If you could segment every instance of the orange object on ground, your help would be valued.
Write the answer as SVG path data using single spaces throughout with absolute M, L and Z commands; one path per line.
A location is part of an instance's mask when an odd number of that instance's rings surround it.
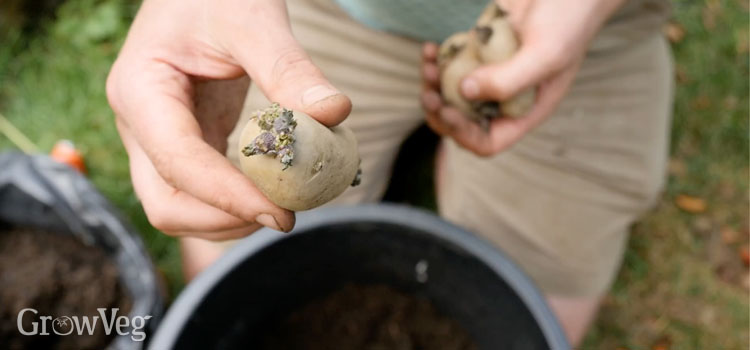
M 51 158 L 61 163 L 69 165 L 83 174 L 87 173 L 83 157 L 81 153 L 76 148 L 72 141 L 68 140 L 59 140 L 53 147 L 50 153 Z
M 750 245 L 746 244 L 739 248 L 739 254 L 742 261 L 745 266 L 750 266 Z

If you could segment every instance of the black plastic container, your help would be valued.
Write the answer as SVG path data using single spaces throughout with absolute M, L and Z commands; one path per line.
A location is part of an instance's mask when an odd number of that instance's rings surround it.
M 59 163 L 44 155 L 31 156 L 14 152 L 0 153 L 0 226 L 7 225 L 34 228 L 66 235 L 73 235 L 87 245 L 99 247 L 117 267 L 121 284 L 132 300 L 129 318 L 151 316 L 144 331 L 151 333 L 162 316 L 164 305 L 163 289 L 151 260 L 137 232 L 99 192 L 87 179 L 69 166 Z M 137 350 L 145 347 L 145 341 L 135 341 L 128 335 L 117 335 L 108 346 L 107 350 Z
M 568 345 L 556 319 L 537 290 L 526 276 L 498 250 L 483 240 L 426 212 L 401 206 L 376 205 L 344 208 L 329 208 L 299 214 L 296 230 L 290 235 L 263 229 L 241 241 L 221 259 L 194 280 L 183 292 L 169 310 L 151 343 L 151 349 L 254 349 L 263 338 L 269 325 L 316 297 L 324 296 L 347 283 L 386 284 L 405 292 L 429 298 L 440 312 L 458 321 L 474 339 L 481 350 L 514 349 L 569 349 Z

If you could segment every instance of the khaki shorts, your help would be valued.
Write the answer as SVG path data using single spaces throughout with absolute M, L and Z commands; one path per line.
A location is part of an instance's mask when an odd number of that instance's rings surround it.
M 629 226 L 655 202 L 664 183 L 672 99 L 672 71 L 670 51 L 659 29 L 668 11 L 657 2 L 637 1 L 628 4 L 612 19 L 595 40 L 571 90 L 554 115 L 510 149 L 490 158 L 479 158 L 445 138 L 438 187 L 439 209 L 441 216 L 486 238 L 498 246 L 520 265 L 545 293 L 566 296 L 598 296 L 608 290 L 623 255 Z M 420 42 L 373 30 L 351 19 L 330 0 L 289 0 L 288 5 L 294 33 L 315 62 L 335 86 L 350 97 L 355 107 L 344 124 L 353 129 L 358 139 L 363 171 L 362 184 L 348 190 L 331 204 L 337 205 L 379 201 L 388 183 L 393 162 L 402 142 L 424 119 L 420 104 Z M 250 112 L 269 103 L 256 87 L 251 87 L 239 125 L 244 125 Z M 228 156 L 237 165 L 237 133 L 237 129 L 229 138 Z

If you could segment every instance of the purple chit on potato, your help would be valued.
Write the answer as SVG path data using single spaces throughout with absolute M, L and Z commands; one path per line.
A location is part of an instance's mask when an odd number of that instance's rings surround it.
M 258 155 L 267 155 L 272 156 L 280 160 L 283 165 L 283 171 L 292 165 L 291 164 L 294 158 L 294 150 L 293 145 L 295 141 L 294 131 L 297 125 L 292 111 L 281 107 L 276 102 L 268 108 L 258 111 L 251 116 L 251 121 L 255 121 L 260 128 L 264 130 L 242 149 L 243 155 L 247 157 Z

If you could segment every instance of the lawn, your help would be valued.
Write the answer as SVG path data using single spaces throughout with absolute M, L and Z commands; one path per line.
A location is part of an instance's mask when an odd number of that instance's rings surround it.
M 747 262 L 742 259 L 748 243 L 748 180 L 750 176 L 748 134 L 749 99 L 748 68 L 748 2 L 736 0 L 675 1 L 675 14 L 670 30 L 676 62 L 677 91 L 668 186 L 658 207 L 635 225 L 623 267 L 596 323 L 585 342 L 583 349 L 747 349 L 749 344 L 749 315 L 748 292 L 750 285 Z M 126 156 L 113 125 L 113 118 L 104 95 L 105 77 L 137 8 L 137 2 L 130 0 L 67 0 L 49 16 L 36 16 L 25 21 L 9 19 L 10 8 L 21 1 L 9 0 L 0 5 L 0 111 L 43 151 L 48 151 L 58 139 L 72 139 L 85 156 L 90 172 L 89 177 L 101 191 L 125 213 L 142 234 L 156 263 L 165 276 L 174 296 L 182 287 L 176 241 L 154 230 L 147 222 L 130 184 Z M 434 203 L 429 188 L 422 188 L 419 195 L 399 196 L 400 190 L 391 191 L 390 198 L 429 207 Z M 414 188 L 407 177 L 398 177 L 397 189 Z M 13 149 L 14 145 L 0 134 L 0 150 Z M 423 167 L 430 161 L 422 156 L 416 164 L 422 164 L 418 171 L 429 172 Z

